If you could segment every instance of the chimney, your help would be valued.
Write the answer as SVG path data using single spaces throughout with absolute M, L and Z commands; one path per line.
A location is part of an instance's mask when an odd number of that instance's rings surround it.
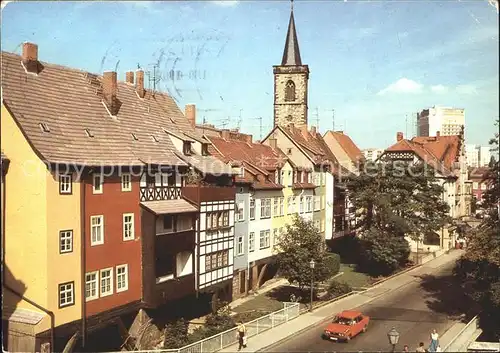
M 316 134 L 316 126 L 311 126 L 311 135 L 312 133 L 314 137 Z
M 136 91 L 138 95 L 140 98 L 144 98 L 145 94 L 144 83 L 144 71 L 142 70 L 137 70 L 136 73 Z
M 252 144 L 252 142 L 253 136 L 249 134 L 245 135 L 245 140 L 248 144 Z
M 269 144 L 272 149 L 277 149 L 277 140 L 276 138 L 272 138 L 270 139 L 269 140 Z
M 186 104 L 185 107 L 185 116 L 188 120 L 191 126 L 194 128 L 196 127 L 196 108 L 195 104 Z
M 134 73 L 133 71 L 129 71 L 127 72 L 126 73 L 126 83 L 133 84 L 134 84 Z
M 304 125 L 300 127 L 301 132 L 304 138 L 307 140 L 309 139 L 309 135 L 307 127 L 307 125 Z
M 108 71 L 103 73 L 103 98 L 106 105 L 111 115 L 116 115 L 117 111 L 117 100 L 116 96 L 117 92 L 117 73 L 113 71 Z
M 436 137 L 440 137 L 440 131 L 437 131 L 436 133 Z
M 343 131 L 336 131 L 336 133 L 343 134 Z
M 230 131 L 226 129 L 225 129 L 221 131 L 221 135 L 223 139 L 228 140 L 230 140 Z
M 402 132 L 397 132 L 397 142 L 401 141 L 401 139 L 402 141 L 404 137 Z
M 27 72 L 38 74 L 39 73 L 38 64 L 39 66 L 38 57 L 38 45 L 33 43 L 25 42 L 24 44 L 23 42 L 22 62 Z

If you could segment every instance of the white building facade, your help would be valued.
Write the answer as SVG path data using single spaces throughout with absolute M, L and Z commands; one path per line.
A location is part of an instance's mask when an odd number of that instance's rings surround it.
M 455 135 L 460 135 L 462 129 L 465 125 L 465 109 L 460 108 L 444 107 L 434 106 L 434 107 L 422 110 L 417 116 L 417 136 L 436 136 L 439 134 L 444 136 Z

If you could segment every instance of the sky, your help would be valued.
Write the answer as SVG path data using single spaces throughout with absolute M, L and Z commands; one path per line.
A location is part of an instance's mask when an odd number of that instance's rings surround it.
M 496 129 L 494 125 L 499 113 L 499 65 L 498 10 L 486 0 L 460 1 L 407 1 L 295 0 L 294 13 L 302 61 L 309 66 L 309 125 L 317 125 L 322 133 L 333 128 L 345 131 L 360 148 L 386 148 L 395 142 L 398 130 L 410 137 L 416 133 L 416 112 L 435 105 L 464 108 L 466 112 L 466 143 L 486 145 Z M 98 73 L 109 70 L 117 71 L 120 79 L 125 80 L 125 72 L 140 67 L 151 73 L 145 85 L 169 93 L 182 109 L 188 103 L 196 104 L 198 121 L 228 128 L 240 127 L 243 132 L 253 134 L 255 139 L 265 136 L 273 125 L 273 65 L 280 65 L 290 13 L 290 1 L 227 1 L 186 1 L 68 2 L 64 1 L 14 2 L 2 5 L 1 42 L 3 51 L 21 53 L 22 42 L 29 41 L 39 45 L 39 60 Z

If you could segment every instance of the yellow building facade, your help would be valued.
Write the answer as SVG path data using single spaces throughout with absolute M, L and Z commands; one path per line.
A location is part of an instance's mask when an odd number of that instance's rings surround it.
M 5 177 L 4 262 L 4 299 L 3 308 L 8 314 L 3 316 L 3 321 L 24 320 L 26 316 L 32 318 L 28 335 L 36 335 L 50 329 L 52 325 L 59 326 L 81 318 L 81 248 L 80 209 L 80 187 L 76 173 L 72 173 L 71 194 L 60 194 L 59 175 L 44 163 L 27 139 L 6 106 L 2 104 L 1 111 L 1 130 L 2 150 L 10 160 L 9 170 Z M 59 301 L 59 289 L 60 284 L 72 284 L 67 286 L 72 292 L 71 304 L 61 307 Z M 66 248 L 62 253 L 60 231 L 71 231 L 70 251 Z M 53 312 L 53 323 L 47 312 Z

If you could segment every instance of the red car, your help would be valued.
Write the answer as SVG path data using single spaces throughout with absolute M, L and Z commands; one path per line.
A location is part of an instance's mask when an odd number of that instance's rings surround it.
M 337 315 L 331 323 L 326 327 L 322 336 L 323 339 L 327 339 L 335 341 L 348 341 L 357 335 L 362 332 L 366 332 L 369 322 L 370 318 L 360 312 L 356 311 L 343 311 Z

